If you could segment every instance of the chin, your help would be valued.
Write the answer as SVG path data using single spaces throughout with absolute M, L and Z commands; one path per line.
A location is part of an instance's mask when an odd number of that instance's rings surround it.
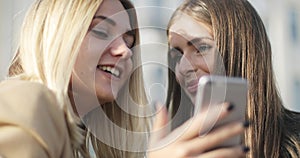
M 195 98 L 192 98 L 191 101 L 195 107 L 195 100 L 196 102 Z
M 99 103 L 103 104 L 104 103 L 113 102 L 117 97 L 119 89 L 116 87 L 114 87 L 102 85 L 102 87 L 96 88 L 96 95 L 99 101 Z
M 113 95 L 112 94 L 110 95 L 105 95 L 101 94 L 103 95 L 97 95 L 98 100 L 100 104 L 103 104 L 113 102 L 115 99 Z
M 192 103 L 193 103 L 194 106 L 195 104 L 196 98 L 196 94 L 187 93 L 187 95 Z

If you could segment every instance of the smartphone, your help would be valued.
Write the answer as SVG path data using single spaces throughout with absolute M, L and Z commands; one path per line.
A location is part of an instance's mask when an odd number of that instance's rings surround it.
M 211 112 L 214 112 L 214 116 L 220 116 L 215 112 L 221 112 L 221 108 L 224 108 L 221 103 L 228 102 L 233 104 L 234 108 L 232 112 L 224 119 L 220 121 L 216 121 L 218 117 L 207 119 L 211 125 L 210 127 L 201 131 L 200 135 L 206 134 L 213 129 L 222 125 L 227 124 L 234 121 L 245 121 L 245 111 L 247 103 L 247 93 L 248 85 L 246 80 L 241 78 L 234 77 L 218 76 L 211 75 L 209 76 L 204 76 L 199 79 L 197 95 L 196 97 L 194 115 L 198 114 L 202 110 L 208 110 L 206 114 L 211 116 Z M 241 136 L 235 136 L 221 144 L 219 147 L 227 147 L 236 145 L 241 144 Z M 220 106 L 213 109 L 215 110 L 210 110 L 212 106 Z

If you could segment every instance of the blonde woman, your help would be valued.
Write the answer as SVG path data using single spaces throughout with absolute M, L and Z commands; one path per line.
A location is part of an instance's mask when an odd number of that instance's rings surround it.
M 144 157 L 147 135 L 127 137 L 132 132 L 142 133 L 148 130 L 148 117 L 139 117 L 139 113 L 130 109 L 141 108 L 146 102 L 140 64 L 140 52 L 135 46 L 139 44 L 139 35 L 134 7 L 129 1 L 107 0 L 36 0 L 30 8 L 26 16 L 22 27 L 17 54 L 10 68 L 10 76 L 0 84 L 0 155 L 7 158 L 20 157 L 24 158 L 43 157 L 61 158 L 77 157 Z M 108 119 L 101 121 L 100 112 Z M 125 148 L 135 144 L 135 148 Z
M 168 37 L 170 49 L 168 55 L 168 59 L 170 68 L 169 75 L 169 86 L 167 104 L 173 119 L 173 128 L 181 129 L 185 125 L 180 126 L 182 119 L 176 116 L 185 116 L 192 109 L 196 93 L 195 88 L 198 83 L 193 81 L 196 81 L 204 75 L 213 74 L 223 72 L 218 68 L 223 67 L 225 71 L 224 75 L 229 76 L 241 77 L 247 79 L 249 85 L 248 90 L 248 95 L 247 110 L 245 115 L 246 119 L 250 121 L 250 127 L 245 131 L 243 143 L 247 146 L 246 155 L 241 155 L 240 150 L 236 150 L 234 147 L 226 148 L 216 148 L 217 145 L 230 138 L 235 130 L 234 126 L 229 124 L 219 128 L 203 137 L 200 137 L 196 134 L 190 137 L 181 137 L 172 144 L 168 145 L 163 149 L 152 154 L 170 153 L 168 152 L 180 150 L 181 152 L 173 152 L 174 157 L 197 157 L 201 158 L 216 157 L 240 157 L 245 156 L 251 158 L 299 158 L 300 152 L 300 128 L 299 123 L 300 119 L 299 114 L 288 110 L 284 107 L 276 86 L 272 66 L 272 55 L 270 43 L 265 28 L 261 19 L 255 10 L 247 0 L 185 0 L 178 8 L 172 16 L 168 26 Z

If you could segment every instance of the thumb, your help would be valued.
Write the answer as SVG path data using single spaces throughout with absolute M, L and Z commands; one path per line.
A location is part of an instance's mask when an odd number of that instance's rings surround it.
M 153 128 L 151 134 L 151 142 L 153 143 L 157 142 L 166 136 L 166 135 L 168 131 L 167 125 L 168 121 L 167 111 L 166 107 L 161 104 L 162 103 L 158 103 L 154 106 L 156 106 L 156 114 L 155 119 L 153 124 Z

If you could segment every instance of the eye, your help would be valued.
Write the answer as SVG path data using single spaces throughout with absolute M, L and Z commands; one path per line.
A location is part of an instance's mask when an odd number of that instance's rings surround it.
M 123 39 L 125 42 L 128 48 L 132 48 L 134 46 L 135 40 L 135 35 L 133 31 L 129 31 L 127 32 L 123 35 Z
M 170 48 L 169 50 L 169 54 L 171 58 L 174 62 L 179 63 L 183 55 L 182 51 L 178 48 Z
M 124 40 L 128 48 L 132 48 L 134 46 L 135 40 L 134 36 L 132 35 L 124 34 L 123 36 L 123 40 Z
M 109 37 L 109 36 L 108 32 L 102 29 L 92 29 L 92 31 L 97 38 L 104 39 L 108 39 Z
M 209 52 L 212 48 L 212 46 L 207 44 L 201 44 L 200 46 L 196 47 L 197 51 L 197 55 L 199 52 L 202 56 L 203 55 Z

